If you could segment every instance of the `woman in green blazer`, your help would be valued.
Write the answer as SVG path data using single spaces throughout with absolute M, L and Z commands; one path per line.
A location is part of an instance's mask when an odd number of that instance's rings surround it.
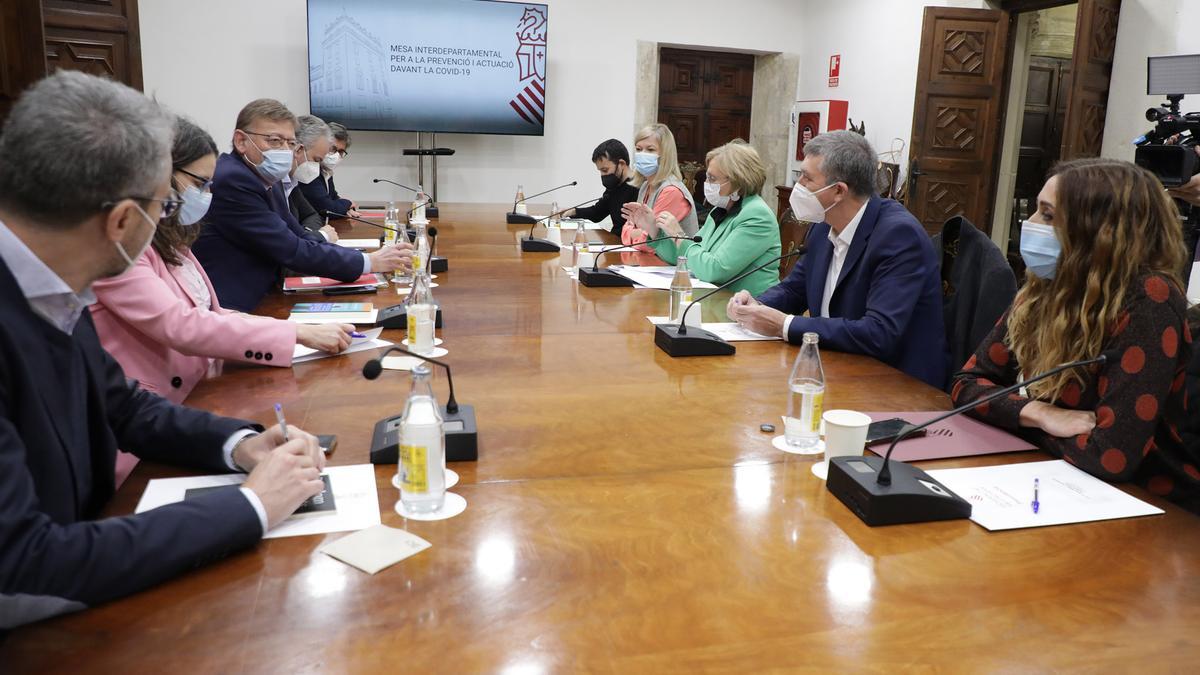
M 781 248 L 778 224 L 772 211 L 759 194 L 765 181 L 765 169 L 757 152 L 749 145 L 741 141 L 733 141 L 709 152 L 706 157 L 707 175 L 704 187 L 705 199 L 714 206 L 699 233 L 702 242 L 682 241 L 678 247 L 678 256 L 686 257 L 689 270 L 697 279 L 719 285 L 780 255 Z M 745 289 L 755 296 L 779 282 L 778 263 L 773 263 L 739 281 L 729 288 L 734 292 Z M 676 236 L 685 236 L 682 228 L 670 213 L 664 212 L 656 218 L 659 229 Z

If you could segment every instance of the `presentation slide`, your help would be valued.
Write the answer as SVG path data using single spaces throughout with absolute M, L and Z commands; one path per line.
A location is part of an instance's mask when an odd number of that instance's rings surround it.
M 497 134 L 543 135 L 546 93 L 547 5 L 480 0 L 308 0 L 310 106 L 313 115 L 360 130 L 424 131 Z

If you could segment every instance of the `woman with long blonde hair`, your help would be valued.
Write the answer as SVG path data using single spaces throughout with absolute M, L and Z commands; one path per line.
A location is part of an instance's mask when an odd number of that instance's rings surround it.
M 1063 363 L 1112 353 L 1113 359 L 1099 366 L 1072 369 L 1032 385 L 1024 393 L 975 407 L 973 416 L 1017 432 L 1046 451 L 1110 482 L 1132 480 L 1200 514 L 1200 457 L 1184 446 L 1180 432 L 1188 418 L 1184 371 L 1192 350 L 1180 273 L 1184 264 L 1184 243 L 1176 209 L 1155 176 L 1125 161 L 1086 158 L 1058 165 L 1039 195 L 1037 213 L 1022 226 L 1021 253 L 1028 266 L 1026 281 L 1010 309 L 956 376 L 951 396 L 957 406 Z
M 694 202 L 682 180 L 674 136 L 666 125 L 656 123 L 645 127 L 635 136 L 633 166 L 634 172 L 633 185 L 639 189 L 637 201 L 626 203 L 621 212 L 626 219 L 626 226 L 622 232 L 622 243 L 628 246 L 638 245 L 639 250 L 653 251 L 663 260 L 672 264 L 676 263 L 677 250 L 676 241 L 667 240 L 646 245 L 640 243 L 668 234 L 660 231 L 662 219 L 668 215 L 676 221 L 686 236 L 695 235 L 699 228 Z

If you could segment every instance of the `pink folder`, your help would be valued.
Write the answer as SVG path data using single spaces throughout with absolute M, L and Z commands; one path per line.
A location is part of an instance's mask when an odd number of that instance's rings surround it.
M 1024 451 L 1038 449 L 1034 445 L 1006 431 L 973 419 L 963 414 L 939 422 L 928 428 L 925 436 L 904 440 L 897 444 L 892 454 L 893 459 L 906 462 Z M 910 423 L 918 424 L 934 418 L 944 412 L 927 411 L 923 412 L 866 412 L 874 422 L 898 417 Z M 880 456 L 885 454 L 890 443 L 880 443 L 866 448 Z

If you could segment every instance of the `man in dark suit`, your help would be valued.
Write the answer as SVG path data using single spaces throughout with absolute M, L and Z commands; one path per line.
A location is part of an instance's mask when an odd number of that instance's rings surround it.
M 300 274 L 352 281 L 367 273 L 391 271 L 411 264 L 411 245 L 385 246 L 372 253 L 362 253 L 327 242 L 322 236 L 307 232 L 291 214 L 281 182 L 293 169 L 297 146 L 295 117 L 281 102 L 261 98 L 248 104 L 239 114 L 233 138 L 233 152 L 219 157 L 213 180 L 212 201 L 201 233 L 192 250 L 204 267 L 223 306 L 247 312 L 254 309 L 279 278 L 284 267 Z
M 784 281 L 755 298 L 743 291 L 733 297 L 726 308 L 729 316 L 742 325 L 763 335 L 781 335 L 790 342 L 799 345 L 805 332 L 817 333 L 823 348 L 869 355 L 940 389 L 948 376 L 948 358 L 943 320 L 938 261 L 931 242 L 921 225 L 900 203 L 874 195 L 877 156 L 865 138 L 851 131 L 837 131 L 820 135 L 808 142 L 791 205 L 798 219 L 816 222 L 808 237 L 808 250 Z
M 351 139 L 346 127 L 337 123 L 328 123 L 333 138 L 332 147 L 321 161 L 321 172 L 317 179 L 309 183 L 301 185 L 300 189 L 313 207 L 323 216 L 330 212 L 358 217 L 357 204 L 351 200 L 340 196 L 334 184 L 333 173 L 337 165 L 348 156 Z
M 622 210 L 625 203 L 637 201 L 638 188 L 628 182 L 632 175 L 629 165 L 629 155 L 626 146 L 617 139 L 609 139 L 597 146 L 592 155 L 592 160 L 599 172 L 604 191 L 600 199 L 593 206 L 573 209 L 567 216 L 585 219 L 598 223 L 606 217 L 610 218 L 612 235 L 620 236 L 626 222 Z
M 170 188 L 172 117 L 142 94 L 111 81 L 64 69 L 28 89 L 13 108 L 0 135 L 0 631 L 125 596 L 252 545 L 323 486 L 318 474 L 325 462 L 314 437 L 293 427 L 286 443 L 281 431 L 178 406 L 139 388 L 101 347 L 87 308 L 92 282 L 124 272 L 151 242 L 159 219 L 173 213 L 181 203 Z M 144 458 L 183 464 L 208 472 L 251 471 L 241 488 L 214 492 L 132 516 L 97 519 L 114 492 L 115 457 L 118 447 Z
M 328 155 L 332 146 L 332 133 L 330 127 L 320 118 L 310 115 L 298 117 L 296 136 L 299 145 L 296 149 L 292 172 L 283 182 L 290 211 L 292 215 L 306 231 L 315 234 L 332 243 L 336 243 L 338 239 L 336 229 L 327 224 L 327 218 L 316 210 L 305 196 L 303 187 L 320 179 L 321 163 Z

